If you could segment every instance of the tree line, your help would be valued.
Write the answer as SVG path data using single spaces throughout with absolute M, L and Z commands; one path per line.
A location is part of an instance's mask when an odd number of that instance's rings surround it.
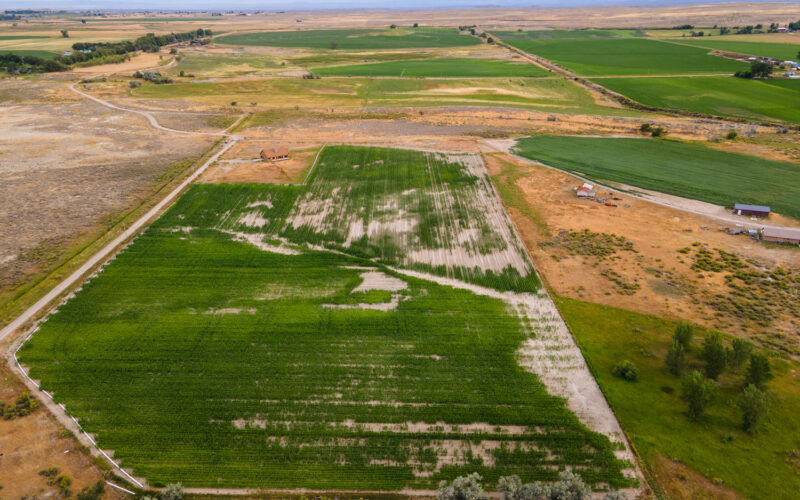
M 198 30 L 182 33 L 173 33 L 157 36 L 153 33 L 149 33 L 132 41 L 112 42 L 78 42 L 72 45 L 73 53 L 69 55 L 60 55 L 50 59 L 32 55 L 21 56 L 13 53 L 0 54 L 0 68 L 9 74 L 24 74 L 42 72 L 54 72 L 67 71 L 72 65 L 89 65 L 109 63 L 118 63 L 129 59 L 131 53 L 138 51 L 149 52 L 158 52 L 160 47 L 174 43 L 197 40 L 211 36 L 212 32 L 208 29 L 196 29 Z

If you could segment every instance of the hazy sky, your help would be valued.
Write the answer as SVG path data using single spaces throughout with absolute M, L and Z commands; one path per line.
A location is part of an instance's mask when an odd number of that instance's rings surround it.
M 339 9 L 343 8 L 358 9 L 372 8 L 385 9 L 407 9 L 449 7 L 503 6 L 546 7 L 589 5 L 620 5 L 653 6 L 699 3 L 719 3 L 733 0 L 485 0 L 406 0 L 399 2 L 395 0 L 172 0 L 168 2 L 159 0 L 0 0 L 0 9 L 27 8 L 85 9 L 115 9 L 188 10 L 230 10 L 234 9 L 251 10 L 288 10 Z M 770 1 L 768 0 L 748 0 L 752 1 Z

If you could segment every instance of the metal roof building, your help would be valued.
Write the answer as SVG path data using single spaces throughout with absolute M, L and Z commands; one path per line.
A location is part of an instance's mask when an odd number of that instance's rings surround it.
M 770 206 L 763 206 L 744 204 L 738 204 L 738 203 L 734 205 L 733 212 L 739 215 L 744 215 L 767 216 L 770 214 L 771 210 Z
M 764 228 L 762 232 L 762 240 L 767 241 L 782 243 L 800 244 L 800 229 L 786 228 Z

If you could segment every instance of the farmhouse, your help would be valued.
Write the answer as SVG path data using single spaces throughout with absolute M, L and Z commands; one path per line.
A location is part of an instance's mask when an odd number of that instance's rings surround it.
M 272 162 L 284 160 L 288 160 L 290 154 L 288 148 L 284 147 L 278 147 L 276 146 L 263 149 L 260 154 L 262 160 Z
M 765 217 L 769 216 L 771 211 L 770 207 L 766 206 L 762 206 L 743 204 L 735 204 L 733 212 L 738 215 L 749 215 L 756 216 Z
M 784 228 L 764 228 L 762 232 L 762 239 L 766 241 L 791 244 L 800 245 L 800 229 Z

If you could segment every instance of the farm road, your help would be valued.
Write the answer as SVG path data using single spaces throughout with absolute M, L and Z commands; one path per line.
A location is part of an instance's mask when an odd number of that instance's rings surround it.
M 751 228 L 771 228 L 775 229 L 790 228 L 794 226 L 767 224 L 757 221 L 719 214 L 727 212 L 724 207 L 719 206 L 704 202 L 647 190 L 633 186 L 624 186 L 629 189 L 616 188 L 601 184 L 594 180 L 583 177 L 572 172 L 560 169 L 547 164 L 517 155 L 512 152 L 512 148 L 516 141 L 512 139 L 503 139 L 501 140 L 481 140 L 482 143 L 500 152 L 508 154 L 521 161 L 552 169 L 593 184 L 609 191 L 619 193 L 669 208 L 709 218 L 730 224 L 742 224 Z

